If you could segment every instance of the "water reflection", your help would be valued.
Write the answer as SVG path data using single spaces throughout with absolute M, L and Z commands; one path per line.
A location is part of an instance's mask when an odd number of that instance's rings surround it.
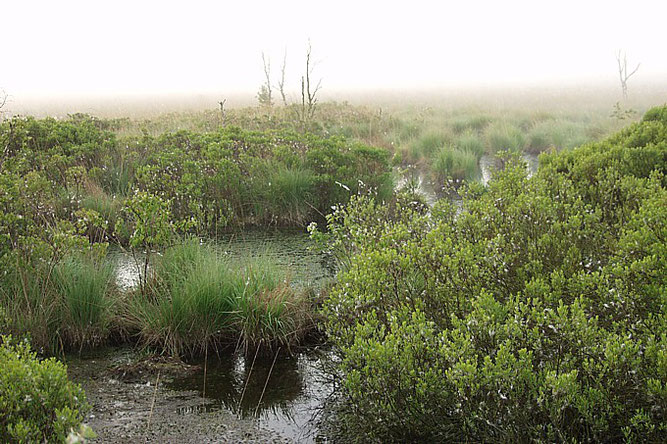
M 422 197 L 428 205 L 432 207 L 438 199 L 438 193 L 436 190 L 435 184 L 429 179 L 425 173 L 414 166 L 409 166 L 398 179 L 396 186 L 396 190 L 407 190 L 416 194 Z
M 310 440 L 314 425 L 311 420 L 332 390 L 331 384 L 327 382 L 322 369 L 322 359 L 328 359 L 325 352 L 312 351 L 291 356 L 280 353 L 274 363 L 274 356 L 257 356 L 240 353 L 209 358 L 206 365 L 206 380 L 204 381 L 204 360 L 197 361 L 201 368 L 199 372 L 174 379 L 166 386 L 174 390 L 190 390 L 202 393 L 209 402 L 200 407 L 179 411 L 183 414 L 193 414 L 218 409 L 225 409 L 236 414 L 242 418 L 256 418 L 260 426 L 276 431 L 285 436 L 297 439 L 301 442 Z
M 215 241 L 215 245 L 221 254 L 233 260 L 261 256 L 269 260 L 285 271 L 289 280 L 296 285 L 308 285 L 317 286 L 331 276 L 331 270 L 324 257 L 318 253 L 309 249 L 310 243 L 308 234 L 303 231 L 250 231 L 222 236 Z M 138 286 L 141 266 L 137 267 L 137 261 L 142 265 L 144 256 L 138 253 L 135 258 L 131 253 L 114 247 L 109 253 L 108 258 L 114 265 L 116 270 L 117 284 L 121 290 L 128 290 Z
M 235 259 L 260 256 L 266 258 L 286 271 L 291 282 L 300 285 L 316 285 L 330 277 L 331 273 L 322 255 L 311 249 L 311 242 L 307 233 L 302 230 L 274 231 L 251 230 L 222 236 L 215 242 L 223 253 Z
M 482 175 L 482 182 L 485 186 L 489 181 L 491 179 L 492 171 L 500 167 L 500 161 L 493 155 L 484 154 L 479 161 L 479 165 Z M 538 156 L 533 154 L 523 153 L 521 156 L 522 160 L 526 163 L 528 173 L 528 177 L 530 177 L 537 172 L 539 164 Z
M 120 290 L 126 291 L 137 287 L 140 282 L 140 264 L 144 258 L 144 254 L 139 254 L 134 256 L 128 252 L 117 248 L 111 248 L 108 254 L 108 260 L 114 265 L 116 272 L 116 283 Z

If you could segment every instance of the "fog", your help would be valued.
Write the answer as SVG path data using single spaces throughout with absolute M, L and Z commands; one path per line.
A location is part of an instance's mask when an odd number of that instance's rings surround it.
M 95 109 L 105 106 L 120 108 L 139 102 L 149 107 L 166 108 L 176 103 L 191 107 L 209 106 L 218 98 L 227 97 L 231 106 L 251 103 L 263 79 L 261 52 L 270 58 L 273 82 L 278 82 L 283 58 L 286 54 L 286 89 L 293 100 L 298 98 L 305 53 L 310 40 L 314 62 L 313 78 L 322 80 L 324 98 L 344 99 L 413 96 L 430 90 L 442 93 L 545 88 L 587 89 L 605 87 L 608 91 L 618 86 L 616 51 L 625 51 L 631 69 L 641 62 L 639 70 L 630 82 L 630 88 L 651 85 L 660 93 L 667 82 L 664 27 L 667 5 L 658 1 L 558 1 L 547 5 L 533 1 L 400 2 L 372 1 L 313 2 L 309 1 L 128 1 L 104 2 L 78 1 L 3 1 L 0 16 L 3 42 L 0 61 L 0 87 L 10 95 L 10 107 L 15 110 L 32 110 L 47 106 L 83 105 Z

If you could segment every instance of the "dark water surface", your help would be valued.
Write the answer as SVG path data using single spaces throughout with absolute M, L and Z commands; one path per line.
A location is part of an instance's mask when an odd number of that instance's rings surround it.
M 327 265 L 326 258 L 317 252 L 310 249 L 312 244 L 307 233 L 302 230 L 281 230 L 269 231 L 252 230 L 243 232 L 225 235 L 218 238 L 214 243 L 219 252 L 233 260 L 260 256 L 275 264 L 285 271 L 290 282 L 297 285 L 313 285 L 317 287 L 322 284 L 324 280 L 331 277 L 332 269 Z M 116 248 L 112 248 L 108 255 L 116 269 L 117 283 L 124 291 L 139 285 L 139 271 L 144 257 L 141 253 L 134 256 L 129 252 Z
M 329 352 L 325 350 L 311 350 L 291 356 L 283 352 L 273 356 L 245 356 L 240 353 L 208 359 L 206 365 L 206 377 L 204 385 L 204 360 L 197 361 L 201 371 L 181 377 L 177 377 L 167 384 L 168 389 L 184 391 L 196 391 L 203 394 L 209 402 L 200 407 L 180 409 L 179 413 L 186 416 L 199 414 L 203 411 L 224 410 L 234 414 L 241 419 L 254 419 L 258 426 L 299 442 L 311 442 L 318 436 L 317 415 L 332 390 L 323 366 L 329 359 Z

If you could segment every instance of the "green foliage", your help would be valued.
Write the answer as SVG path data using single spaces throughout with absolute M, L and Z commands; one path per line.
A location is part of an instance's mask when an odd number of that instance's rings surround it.
M 478 178 L 480 174 L 478 163 L 479 159 L 475 153 L 446 146 L 441 149 L 435 158 L 434 163 L 432 167 L 435 175 L 440 182 L 444 182 L 446 179 L 450 178 L 458 182 L 465 180 L 472 181 Z
M 195 232 L 202 234 L 216 232 L 230 224 L 257 224 L 304 225 L 326 213 L 331 205 L 347 201 L 350 193 L 341 193 L 338 182 L 355 191 L 361 182 L 367 186 L 379 189 L 385 196 L 391 194 L 391 177 L 387 153 L 383 150 L 346 142 L 342 139 L 327 139 L 287 132 L 248 132 L 232 128 L 204 135 L 185 132 L 164 135 L 148 142 L 152 147 L 145 164 L 137 169 L 137 184 L 141 188 L 170 201 L 174 221 L 193 221 Z
M 155 195 L 145 192 L 138 192 L 125 202 L 124 211 L 133 227 L 133 231 L 128 243 L 131 247 L 147 251 L 155 251 L 160 249 L 169 244 L 176 230 L 172 221 L 169 202 Z
M 522 131 L 514 125 L 506 122 L 496 122 L 486 128 L 485 133 L 487 140 L 488 148 L 491 154 L 500 151 L 519 151 L 523 149 L 525 143 L 525 139 Z
M 202 354 L 207 348 L 239 344 L 247 348 L 254 348 L 263 344 L 267 351 L 278 345 L 290 346 L 300 339 L 312 325 L 308 318 L 309 302 L 307 298 L 289 285 L 283 272 L 261 259 L 249 259 L 243 263 L 233 263 L 221 256 L 213 249 L 193 239 L 167 249 L 155 264 L 148 292 L 134 294 L 124 314 L 128 330 L 137 332 L 144 344 L 176 356 Z
M 229 227 L 272 224 L 304 226 L 323 217 L 334 204 L 347 202 L 350 193 L 342 192 L 341 183 L 354 193 L 359 187 L 377 189 L 381 198 L 388 198 L 393 192 L 388 153 L 384 150 L 332 137 L 325 138 L 288 131 L 245 131 L 232 127 L 202 134 L 188 131 L 169 132 L 153 137 L 148 134 L 119 140 L 104 128 L 114 127 L 114 122 L 102 121 L 83 115 L 75 115 L 64 121 L 52 119 L 16 118 L 0 123 L 0 145 L 7 147 L 0 156 L 0 207 L 5 213 L 0 221 L 0 251 L 8 251 L 16 247 L 17 240 L 28 242 L 45 228 L 66 221 L 77 224 L 83 219 L 90 221 L 83 233 L 93 242 L 112 240 L 149 246 L 153 233 L 143 232 L 151 226 L 140 220 L 152 200 L 160 199 L 168 209 L 168 221 L 178 232 L 212 236 Z M 124 205 L 126 212 L 121 218 L 120 210 Z
M 451 136 L 445 132 L 441 131 L 432 130 L 423 134 L 409 145 L 408 156 L 411 162 L 419 162 L 420 160 L 432 158 L 434 154 L 438 152 L 446 145 L 451 144 Z
M 485 147 L 483 141 L 475 133 L 471 132 L 465 132 L 456 139 L 454 145 L 458 150 L 473 154 L 478 160 L 485 152 Z
M 62 348 L 59 319 L 63 299 L 54 286 L 55 269 L 66 257 L 74 252 L 85 250 L 103 252 L 106 245 L 101 243 L 92 248 L 86 235 L 96 217 L 94 212 L 74 213 L 75 222 L 59 219 L 50 211 L 53 200 L 48 184 L 39 173 L 28 173 L 24 179 L 2 172 L 0 178 L 8 186 L 0 190 L 0 204 L 5 212 L 0 217 L 0 297 L 0 303 L 9 317 L 9 330 L 19 333 L 31 332 L 35 346 L 58 350 Z
M 81 253 L 70 252 L 61 258 L 50 258 L 56 262 L 45 264 L 24 264 L 7 273 L 0 281 L 0 307 L 6 313 L 5 330 L 19 334 L 29 334 L 35 346 L 57 353 L 65 349 L 93 346 L 106 342 L 114 312 L 115 291 L 113 270 L 109 264 L 101 260 L 104 250 Z
M 265 260 L 257 259 L 245 262 L 236 272 L 235 312 L 234 323 L 244 347 L 252 349 L 263 346 L 268 350 L 277 345 L 289 348 L 300 340 L 307 331 L 313 327 L 311 316 L 310 302 L 304 291 L 298 291 L 291 287 L 284 272 Z
M 276 224 L 281 226 L 296 225 L 306 225 L 312 217 L 313 208 L 318 204 L 317 197 L 314 192 L 314 187 L 317 177 L 314 173 L 302 167 L 296 165 L 289 167 L 279 162 L 273 161 L 258 165 L 257 170 L 253 177 L 254 183 L 252 197 L 257 201 L 253 208 L 253 212 L 259 220 L 265 220 L 267 225 Z
M 260 106 L 269 107 L 273 106 L 272 94 L 270 88 L 266 84 L 262 84 L 256 96 Z
M 452 119 L 451 124 L 452 129 L 457 133 L 461 133 L 467 131 L 482 131 L 487 125 L 493 121 L 493 118 L 485 114 L 473 113 L 462 116 L 458 116 Z
M 124 199 L 117 197 L 112 197 L 100 190 L 91 193 L 83 197 L 80 204 L 82 210 L 89 210 L 100 219 L 91 224 L 92 232 L 87 233 L 89 238 L 94 241 L 102 241 L 117 240 L 124 245 L 129 242 L 128 227 L 123 223 L 122 212 L 124 204 Z
M 331 216 L 328 245 L 350 254 L 324 306 L 327 332 L 339 351 L 343 393 L 339 422 L 359 440 L 394 441 L 500 441 L 579 442 L 620 441 L 664 442 L 667 437 L 667 354 L 666 280 L 667 196 L 665 185 L 667 126 L 664 110 L 652 110 L 643 121 L 602 142 L 541 157 L 542 168 L 530 179 L 520 162 L 511 161 L 484 187 L 472 185 L 461 191 L 464 197 L 460 212 L 450 203 L 442 202 L 429 213 L 415 211 L 403 200 L 394 210 L 358 198 Z
M 54 270 L 54 281 L 57 298 L 60 302 L 58 320 L 51 323 L 57 323 L 62 330 L 61 335 L 63 341 L 67 344 L 83 346 L 96 345 L 107 340 L 112 319 L 115 313 L 114 283 L 115 277 L 114 270 L 110 263 L 87 256 L 70 256 L 61 262 Z
M 0 336 L 0 411 L 0 441 L 5 442 L 25 443 L 30 442 L 65 442 L 68 435 L 74 429 L 78 430 L 89 407 L 86 402 L 85 395 L 81 388 L 68 380 L 65 365 L 53 359 L 39 360 L 26 341 L 16 341 L 10 336 Z
M 1 306 L 0 307 L 0 335 L 6 334 L 8 331 L 9 322 L 10 322 L 7 316 L 5 309 Z
M 526 151 L 533 153 L 539 153 L 550 148 L 560 149 L 575 147 L 585 142 L 588 138 L 585 132 L 585 126 L 579 123 L 557 120 L 546 120 L 536 123 L 529 131 L 527 135 Z

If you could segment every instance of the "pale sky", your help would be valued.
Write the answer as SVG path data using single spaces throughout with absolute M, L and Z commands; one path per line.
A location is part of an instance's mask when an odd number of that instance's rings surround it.
M 287 50 L 287 88 L 296 96 L 303 67 L 305 48 L 310 38 L 316 62 L 314 75 L 328 91 L 367 89 L 417 89 L 479 85 L 570 83 L 581 79 L 617 82 L 615 51 L 626 50 L 631 67 L 641 61 L 641 68 L 634 78 L 667 79 L 667 1 L 614 1 L 418 1 L 282 1 L 124 0 L 106 1 L 84 0 L 0 0 L 0 87 L 16 98 L 25 95 L 195 93 L 226 91 L 255 93 L 263 80 L 261 57 L 262 50 L 271 58 L 274 81 L 278 80 L 283 51 Z

